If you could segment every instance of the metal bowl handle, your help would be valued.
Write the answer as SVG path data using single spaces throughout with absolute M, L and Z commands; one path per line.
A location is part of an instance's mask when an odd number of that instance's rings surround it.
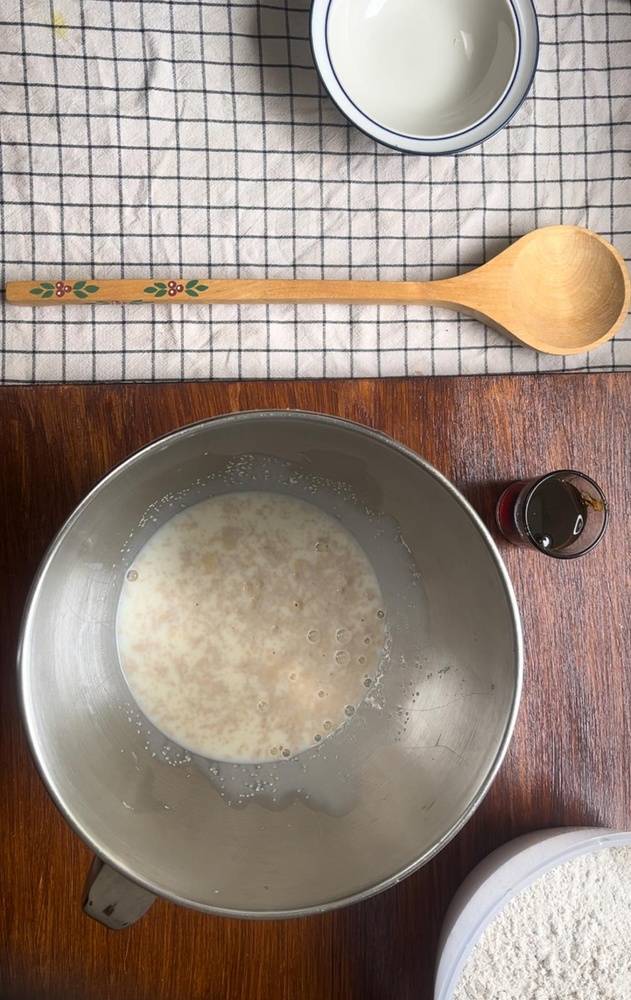
M 84 897 L 83 909 L 86 914 L 113 930 L 122 930 L 134 923 L 150 908 L 156 898 L 154 894 L 136 884 L 95 856 L 87 876 Z

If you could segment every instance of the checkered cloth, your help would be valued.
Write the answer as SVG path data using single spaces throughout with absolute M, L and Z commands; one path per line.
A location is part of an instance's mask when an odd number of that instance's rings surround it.
M 628 260 L 631 256 L 631 4 L 626 0 L 538 0 L 542 45 L 534 90 L 509 127 L 480 147 L 455 157 L 428 159 L 381 148 L 345 122 L 320 86 L 309 51 L 309 0 L 212 0 L 4 0 L 0 6 L 0 109 L 1 119 L 0 280 L 134 276 L 432 279 L 452 275 L 486 260 L 532 227 L 562 222 L 588 226 L 614 242 Z M 470 319 L 420 307 L 129 305 L 23 309 L 1 305 L 0 378 L 5 381 L 357 376 L 631 368 L 631 329 L 628 323 L 611 343 L 586 356 L 564 359 L 536 355 Z

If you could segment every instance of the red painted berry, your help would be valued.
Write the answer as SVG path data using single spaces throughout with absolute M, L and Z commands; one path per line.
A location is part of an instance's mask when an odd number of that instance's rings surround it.
M 66 293 L 70 292 L 72 289 L 70 285 L 64 285 L 63 287 L 63 291 Z
M 171 297 L 175 296 L 177 293 L 175 288 L 169 288 L 168 291 L 168 295 Z
M 177 292 L 179 293 L 183 291 L 183 286 L 182 284 L 178 284 L 176 287 Z
M 169 281 L 168 284 L 168 288 L 171 289 L 175 289 L 176 287 L 176 282 L 174 281 Z
M 64 292 L 63 289 L 57 289 L 55 293 L 56 297 L 62 297 L 64 296 Z
M 58 290 L 63 290 L 64 286 L 64 282 L 62 281 L 58 281 L 57 283 L 56 281 L 55 288 Z

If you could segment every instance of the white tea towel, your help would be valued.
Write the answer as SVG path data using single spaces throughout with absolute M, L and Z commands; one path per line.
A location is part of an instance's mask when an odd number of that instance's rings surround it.
M 509 127 L 481 146 L 458 156 L 428 159 L 381 148 L 345 122 L 320 86 L 309 51 L 309 0 L 4 0 L 0 8 L 0 280 L 136 276 L 432 279 L 452 275 L 486 260 L 532 227 L 563 222 L 588 226 L 614 242 L 628 261 L 631 253 L 631 6 L 628 0 L 537 0 L 541 34 L 540 64 L 532 93 Z M 423 307 L 269 306 L 69 306 L 45 310 L 11 307 L 1 302 L 0 380 L 7 382 L 214 378 L 359 376 L 631 368 L 631 329 L 628 323 L 613 341 L 588 355 L 564 359 L 534 354 L 470 319 Z

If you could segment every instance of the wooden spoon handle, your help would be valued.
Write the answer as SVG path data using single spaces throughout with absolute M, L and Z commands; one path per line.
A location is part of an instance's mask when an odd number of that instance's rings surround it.
M 458 306 L 456 278 L 427 283 L 411 282 L 320 280 L 180 279 L 108 279 L 93 278 L 84 280 L 24 281 L 8 282 L 4 294 L 8 302 L 20 305 L 54 305 L 104 303 L 310 303 L 429 303 Z

